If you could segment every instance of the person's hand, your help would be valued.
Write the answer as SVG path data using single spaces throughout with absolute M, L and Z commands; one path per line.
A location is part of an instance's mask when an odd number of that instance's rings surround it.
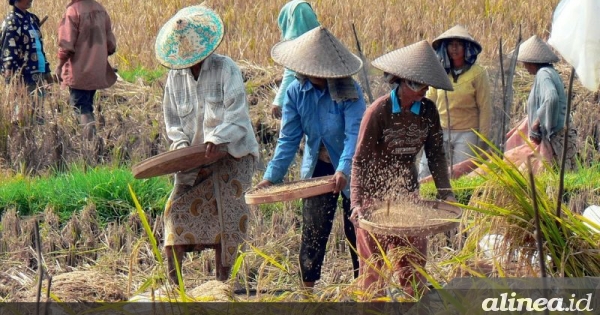
M 205 157 L 207 158 L 211 158 L 216 156 L 219 152 L 218 148 L 219 146 L 211 142 L 206 142 L 206 148 Z
M 273 183 L 267 180 L 262 180 L 262 181 L 258 183 L 258 184 L 254 187 L 258 189 L 268 187 L 272 185 L 273 185 Z
M 271 114 L 274 119 L 281 119 L 282 115 L 282 111 L 280 106 L 272 105 L 271 108 Z
M 330 182 L 335 182 L 334 193 L 338 193 L 344 189 L 346 187 L 347 183 L 347 178 L 343 172 L 339 171 L 337 171 L 330 180 Z
M 531 130 L 536 132 L 539 133 L 540 127 L 540 120 L 538 119 L 536 119 L 532 125 L 531 128 Z
M 358 220 L 364 217 L 363 207 L 357 206 L 352 209 L 352 212 L 349 219 L 355 226 L 358 226 Z
M 47 84 L 51 84 L 55 83 L 55 80 L 53 75 L 49 72 L 45 73 L 44 73 L 43 77 Z
M 55 72 L 57 81 L 59 83 L 63 81 L 62 76 L 62 66 L 60 65 L 56 68 Z
M 532 135 L 530 135 L 530 139 L 534 144 L 539 145 L 541 142 L 541 137 L 536 136 Z

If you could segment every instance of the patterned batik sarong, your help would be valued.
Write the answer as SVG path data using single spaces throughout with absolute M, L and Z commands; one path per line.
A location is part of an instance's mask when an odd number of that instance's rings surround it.
M 193 186 L 182 185 L 174 187 L 166 207 L 164 216 L 165 230 L 165 246 L 184 245 L 200 245 L 209 247 L 221 244 L 221 261 L 224 267 L 232 266 L 237 254 L 238 246 L 243 243 L 246 235 L 248 221 L 249 209 L 244 199 L 244 193 L 250 186 L 255 167 L 255 160 L 253 156 L 249 155 L 238 159 L 228 156 L 211 165 L 198 169 L 198 176 Z
M 568 143 L 566 155 L 565 170 L 575 170 L 577 166 L 576 156 L 577 154 L 577 131 L 573 128 L 569 128 L 568 137 Z M 554 159 L 559 164 L 562 158 L 564 145 L 565 129 L 563 129 L 551 137 L 549 141 L 553 151 Z

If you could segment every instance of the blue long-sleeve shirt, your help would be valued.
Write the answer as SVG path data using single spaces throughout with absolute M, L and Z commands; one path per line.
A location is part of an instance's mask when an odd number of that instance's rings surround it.
M 362 91 L 356 81 L 354 84 L 358 92 L 359 98 L 351 101 L 336 102 L 332 100 L 327 88 L 320 90 L 314 87 L 310 81 L 305 79 L 303 83 L 297 80 L 290 84 L 287 90 L 283 107 L 281 131 L 273 158 L 269 163 L 263 178 L 273 183 L 278 183 L 282 181 L 299 147 L 302 137 L 306 136 L 306 141 L 301 170 L 302 179 L 311 178 L 319 156 L 319 150 L 322 142 L 327 150 L 335 169 L 344 173 L 350 182 L 352 159 L 354 155 L 359 127 L 366 107 Z M 343 191 L 346 196 L 350 196 L 348 184 Z

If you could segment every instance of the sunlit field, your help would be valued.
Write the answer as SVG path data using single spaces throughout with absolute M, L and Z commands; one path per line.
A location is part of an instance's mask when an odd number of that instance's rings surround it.
M 63 301 L 189 300 L 206 301 L 341 301 L 369 299 L 352 278 L 350 258 L 340 216 L 336 217 L 320 281 L 312 294 L 301 292 L 298 261 L 301 216 L 300 201 L 252 206 L 247 245 L 242 250 L 232 276 L 225 286 L 214 280 L 213 251 L 189 254 L 183 263 L 184 291 L 165 284 L 166 268 L 161 253 L 162 229 L 161 213 L 172 184 L 170 176 L 135 181 L 130 171 L 132 165 L 168 149 L 161 106 L 166 70 L 154 58 L 154 41 L 160 27 L 180 8 L 203 3 L 218 12 L 226 25 L 226 37 L 216 52 L 230 56 L 242 68 L 253 123 L 265 164 L 274 150 L 279 127 L 268 111 L 284 69 L 270 58 L 270 48 L 281 39 L 276 20 L 284 0 L 212 0 L 201 2 L 188 0 L 102 0 L 110 15 L 117 40 L 117 53 L 109 59 L 123 79 L 96 96 L 98 137 L 93 141 L 83 141 L 77 120 L 68 104 L 68 90 L 50 85 L 43 107 L 38 109 L 46 124 L 36 126 L 30 118 L 15 123 L 15 104 L 25 102 L 21 92 L 0 88 L 0 301 L 35 301 L 39 267 L 32 236 L 35 219 L 40 221 L 43 266 L 53 278 L 51 299 Z M 499 47 L 504 55 L 515 47 L 520 31 L 524 40 L 535 34 L 545 39 L 550 35 L 552 12 L 559 0 L 414 0 L 310 1 L 321 23 L 354 52 L 358 51 L 351 25 L 355 25 L 375 98 L 390 89 L 368 62 L 385 53 L 421 40 L 430 41 L 455 24 L 463 24 L 484 48 L 478 60 L 489 70 L 495 106 L 501 106 Z M 465 210 L 461 227 L 469 237 L 447 240 L 443 234 L 431 236 L 428 267 L 425 271 L 432 286 L 440 286 L 458 276 L 539 276 L 539 268 L 535 260 L 531 201 L 528 196 L 528 175 L 499 160 L 490 159 L 490 167 L 500 170 L 485 177 L 456 180 L 452 183 Z M 600 247 L 600 236 L 581 223 L 580 213 L 586 205 L 600 203 L 597 187 L 600 131 L 597 94 L 587 91 L 575 80 L 573 99 L 573 122 L 578 131 L 580 169 L 566 177 L 563 224 L 569 231 L 548 227 L 546 250 L 554 267 L 551 276 L 600 276 L 600 263 L 593 249 Z M 44 46 L 53 71 L 57 63 L 57 28 L 68 1 L 36 0 L 30 11 L 48 20 L 42 27 Z M 557 172 L 550 171 L 536 178 L 544 223 L 557 222 L 555 215 Z M 509 116 L 513 125 L 525 115 L 523 106 L 534 78 L 518 66 L 514 83 L 515 96 Z M 476 243 L 486 233 L 503 234 L 507 242 L 492 252 L 484 250 Z M 566 85 L 571 67 L 562 60 L 556 66 Z M 434 198 L 434 186 L 427 184 L 422 186 L 421 197 Z M 397 284 L 386 267 L 382 272 L 394 288 Z M 289 180 L 298 179 L 297 166 L 290 168 Z M 0 4 L 0 16 L 7 16 L 8 3 Z M 98 283 L 114 284 L 112 292 Z M 259 169 L 254 182 L 263 176 Z M 575 242 L 570 235 L 582 237 Z

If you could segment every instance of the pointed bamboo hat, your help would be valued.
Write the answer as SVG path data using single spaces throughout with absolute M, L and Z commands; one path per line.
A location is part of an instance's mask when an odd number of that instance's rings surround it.
M 460 25 L 456 25 L 443 33 L 435 39 L 432 43 L 433 49 L 437 49 L 443 40 L 458 39 L 466 40 L 472 43 L 476 46 L 478 53 L 482 51 L 482 47 L 468 32 L 464 27 Z
M 372 62 L 373 66 L 383 71 L 391 74 L 400 78 L 409 80 L 424 84 L 440 89 L 452 91 L 453 87 L 444 69 L 438 59 L 434 51 L 427 41 L 424 40 L 396 50 L 379 57 Z
M 534 35 L 520 45 L 517 60 L 522 62 L 535 63 L 557 63 L 560 59 L 552 50 L 548 44 L 541 40 L 538 36 Z
M 292 40 L 283 41 L 276 44 L 271 51 L 271 55 L 274 61 L 293 71 L 303 75 L 320 78 L 337 78 L 348 77 L 358 72 L 362 68 L 362 63 L 361 59 L 350 52 L 335 36 L 322 26 L 315 28 Z
M 183 8 L 178 12 L 163 25 L 158 34 L 155 44 L 155 55 L 159 62 L 165 66 L 172 69 L 182 69 L 187 68 L 200 62 L 210 55 L 220 44 L 224 35 L 224 26 L 222 21 L 218 15 L 213 11 L 200 5 Z

